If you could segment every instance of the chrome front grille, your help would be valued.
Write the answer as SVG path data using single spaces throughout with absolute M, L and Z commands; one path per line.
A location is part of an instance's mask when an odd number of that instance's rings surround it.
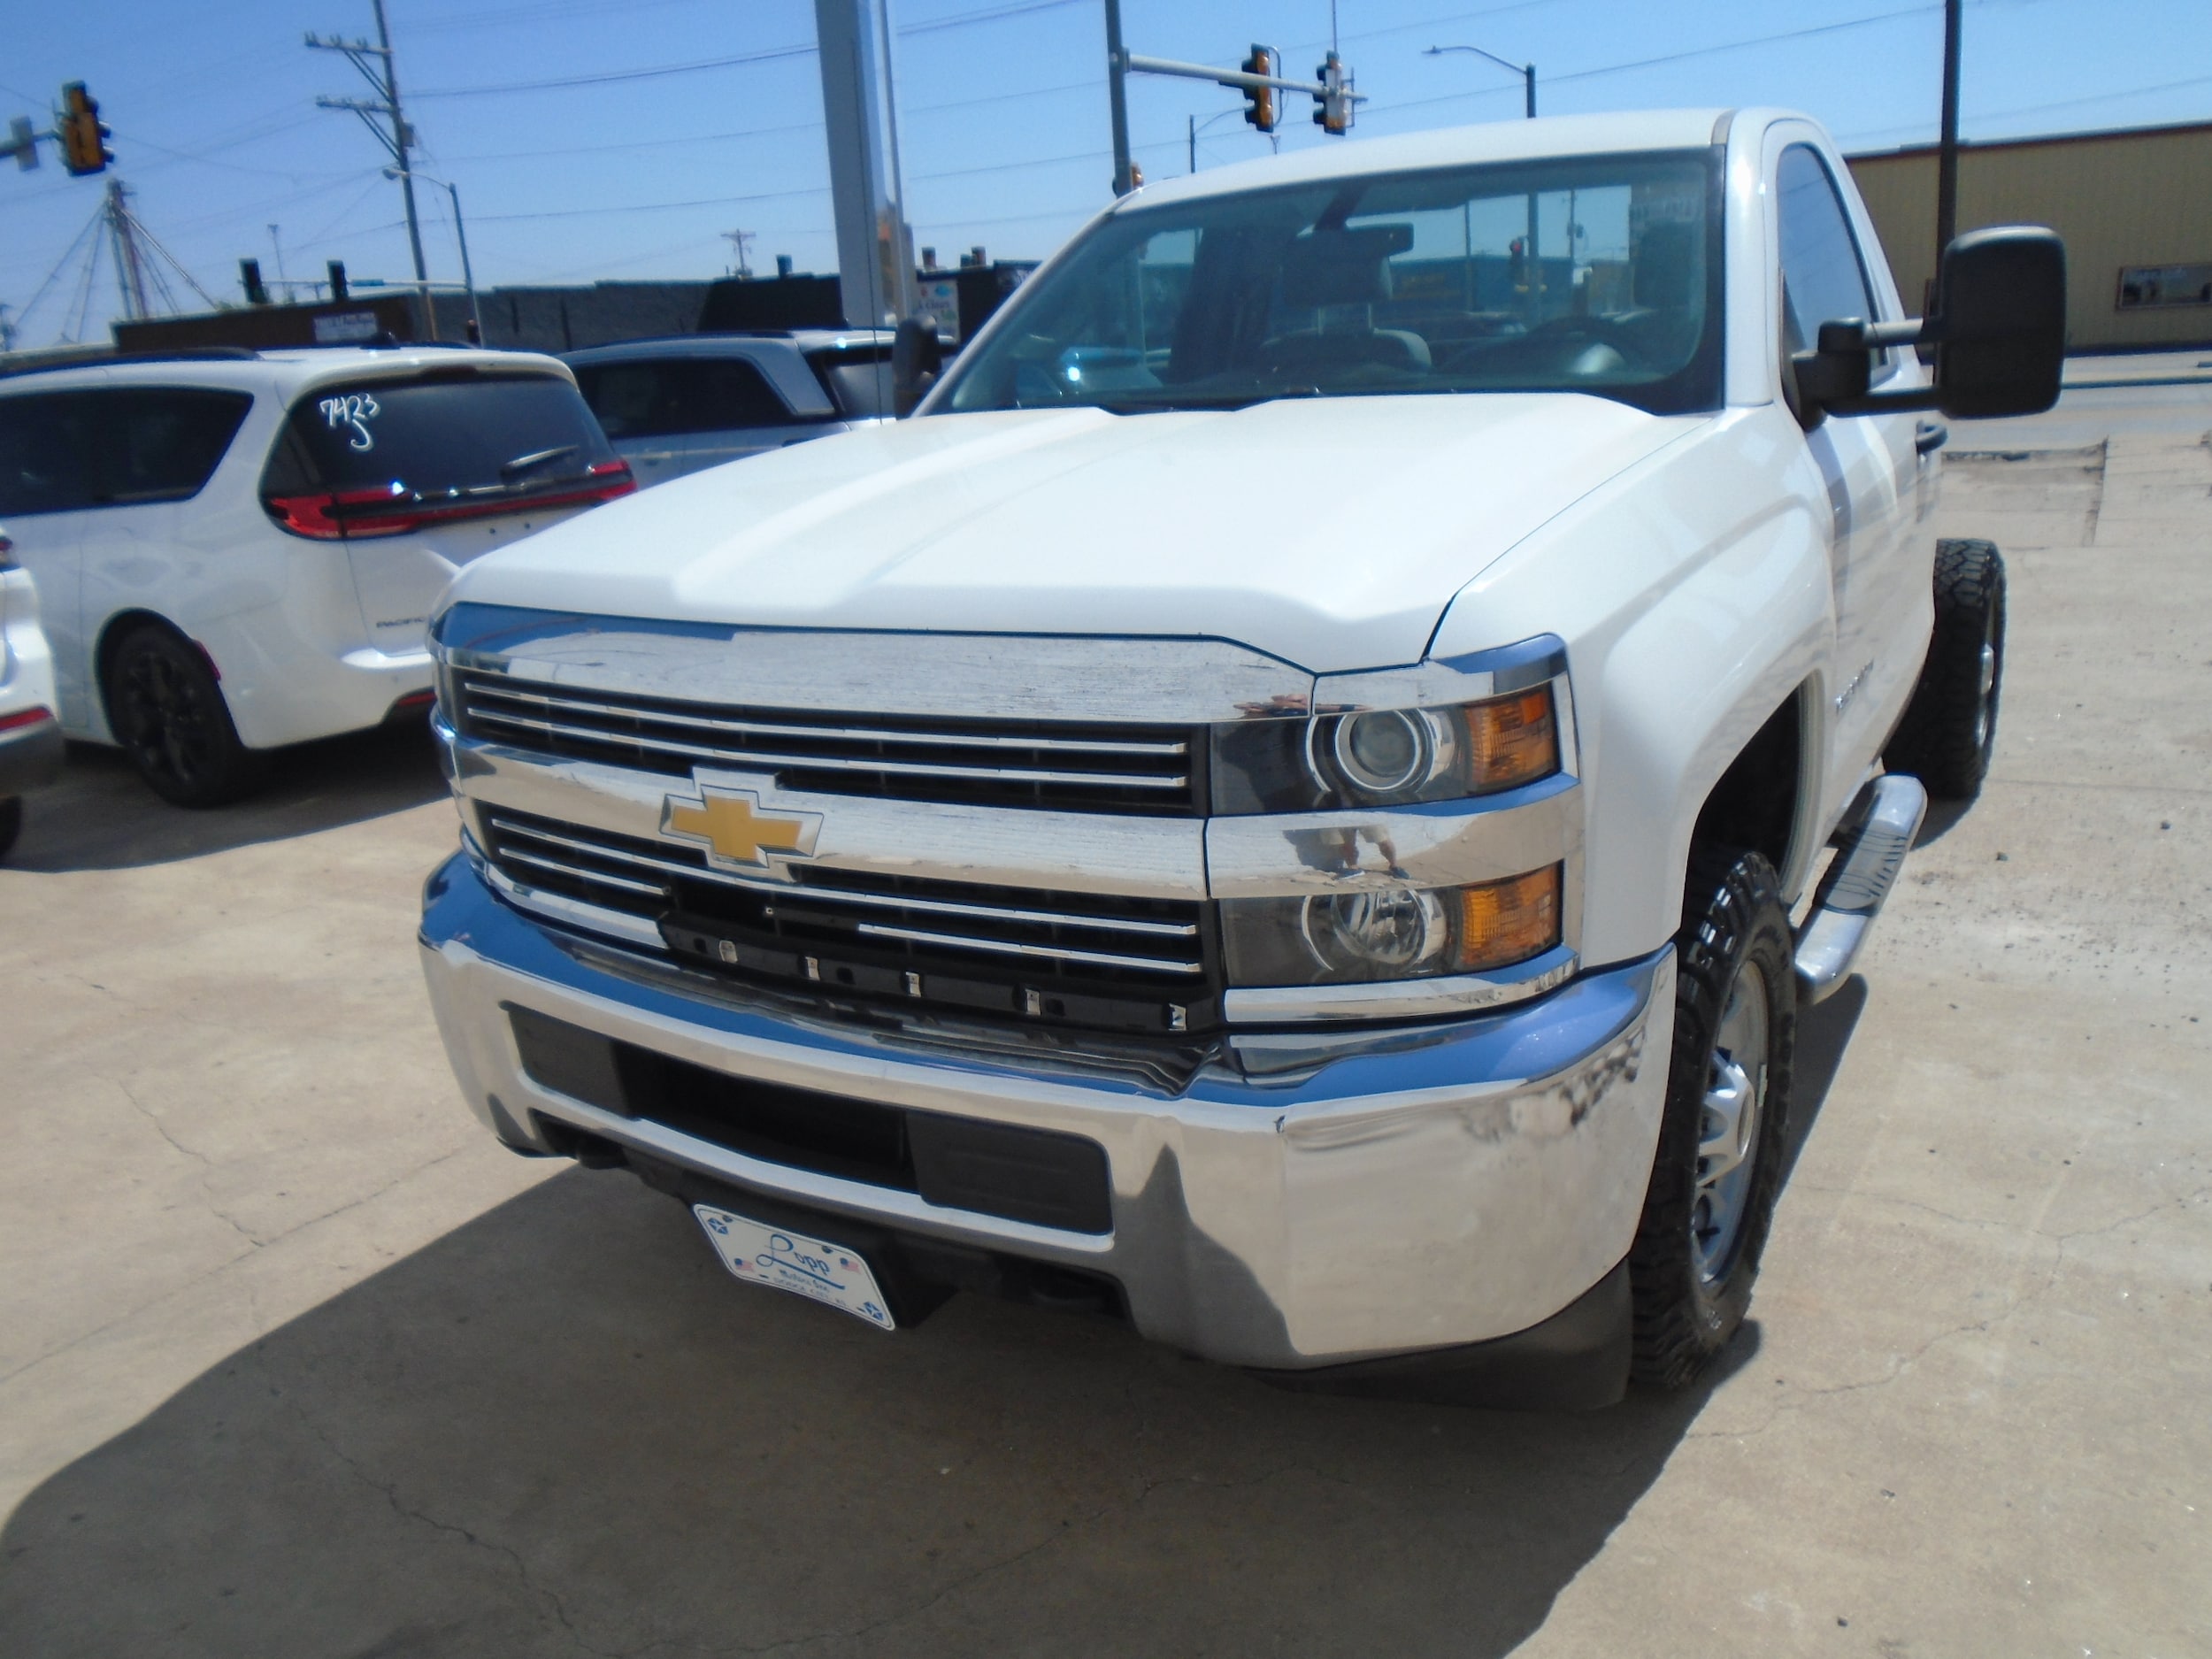
M 893 716 L 849 716 L 764 710 L 584 688 L 472 668 L 454 673 L 456 728 L 480 739 L 557 757 L 599 761 L 670 775 L 688 775 L 696 765 L 773 774 L 793 791 L 1073 810 L 1188 816 L 1202 810 L 1204 745 L 1196 727 L 1083 725 Z
M 524 900 L 541 893 L 649 926 L 670 953 L 723 973 L 1071 1024 L 1163 1032 L 1208 1030 L 1217 1023 L 1220 986 L 1210 909 L 1206 902 L 1018 889 L 795 864 L 792 882 L 746 878 L 710 867 L 703 849 L 485 806 L 477 818 L 486 856 Z M 566 918 L 590 926 L 590 912 L 571 911 Z

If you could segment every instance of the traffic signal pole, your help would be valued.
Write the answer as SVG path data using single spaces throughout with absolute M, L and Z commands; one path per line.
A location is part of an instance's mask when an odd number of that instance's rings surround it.
M 1263 107 L 1260 96 L 1276 90 L 1303 93 L 1316 99 L 1315 123 L 1338 136 L 1349 130 L 1356 104 L 1367 97 L 1354 91 L 1350 73 L 1333 50 L 1313 81 L 1299 81 L 1248 68 L 1232 69 L 1130 53 L 1121 42 L 1118 0 L 1105 0 L 1109 50 L 1109 80 L 1113 132 L 1116 195 L 1125 195 L 1135 187 L 1136 176 L 1129 153 L 1125 76 L 1134 73 L 1204 81 L 1245 92 L 1253 98 L 1256 112 L 1246 117 L 1263 132 L 1274 132 L 1277 118 L 1271 100 Z M 1249 63 L 1277 61 L 1271 50 L 1256 45 Z M 1192 144 L 1192 166 L 1195 171 L 1194 133 Z M 1258 111 L 1263 107 L 1267 119 L 1259 119 Z

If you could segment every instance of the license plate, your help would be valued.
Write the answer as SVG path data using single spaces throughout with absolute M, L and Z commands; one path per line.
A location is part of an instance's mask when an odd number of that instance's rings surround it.
M 786 1229 L 772 1227 L 716 1207 L 695 1203 L 693 1210 L 718 1255 L 735 1278 L 822 1302 L 886 1331 L 895 1328 L 880 1291 L 862 1256 L 846 1247 Z

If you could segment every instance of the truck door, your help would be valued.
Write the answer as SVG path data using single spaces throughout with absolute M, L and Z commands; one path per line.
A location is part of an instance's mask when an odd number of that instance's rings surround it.
M 1913 612 L 1906 567 L 1917 493 L 1914 416 L 1830 417 L 1805 436 L 1807 446 L 1827 483 L 1832 534 L 1830 556 L 1838 635 L 1829 695 L 1833 731 L 1832 789 L 1847 787 L 1874 758 L 1886 737 L 1901 686 L 1907 692 L 1920 664 L 1908 645 Z M 1786 355 L 1815 344 L 1821 322 L 1855 317 L 1875 320 L 1885 318 L 1839 189 L 1819 150 L 1809 142 L 1784 142 L 1776 161 L 1775 192 L 1783 288 L 1782 346 Z M 1874 367 L 1878 386 L 1905 373 L 1902 352 L 1890 351 Z

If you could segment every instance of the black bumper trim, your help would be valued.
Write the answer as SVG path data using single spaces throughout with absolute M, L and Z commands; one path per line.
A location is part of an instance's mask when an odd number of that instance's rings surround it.
M 1589 1411 L 1616 1404 L 1624 1397 L 1631 1356 L 1632 1333 L 1629 1275 L 1625 1259 L 1574 1302 L 1533 1327 L 1488 1341 L 1302 1371 L 1254 1370 L 1251 1375 L 1285 1389 L 1506 1409 Z

